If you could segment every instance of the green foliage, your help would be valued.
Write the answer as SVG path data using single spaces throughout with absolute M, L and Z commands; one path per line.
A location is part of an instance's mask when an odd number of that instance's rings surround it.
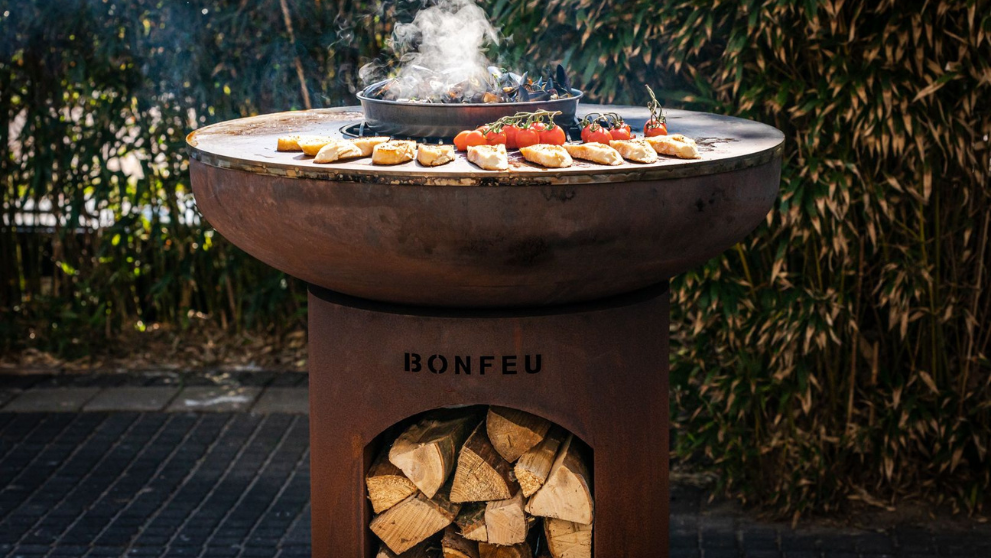
M 777 126 L 787 137 L 781 196 L 766 225 L 734 250 L 673 282 L 672 382 L 678 458 L 717 469 L 726 489 L 786 514 L 833 510 L 849 499 L 878 505 L 900 495 L 925 495 L 976 511 L 991 490 L 991 362 L 991 283 L 988 252 L 991 97 L 991 1 L 906 3 L 893 1 L 697 0 L 626 2 L 623 10 L 602 2 L 555 0 L 522 4 L 498 1 L 502 21 L 515 22 L 513 48 L 519 57 L 567 59 L 600 99 L 643 102 L 645 81 L 687 107 L 753 118 Z
M 733 250 L 674 281 L 672 358 L 673 416 L 677 458 L 718 471 L 725 490 L 784 514 L 835 510 L 851 499 L 881 505 L 903 495 L 923 495 L 976 512 L 991 489 L 991 360 L 991 270 L 988 265 L 991 98 L 991 1 L 877 2 L 850 0 L 687 0 L 605 3 L 586 0 L 492 0 L 485 5 L 507 37 L 498 50 L 500 60 L 564 62 L 593 101 L 643 104 L 647 82 L 670 104 L 757 119 L 777 126 L 788 136 L 780 199 L 764 226 Z M 39 346 L 74 353 L 138 320 L 178 324 L 194 311 L 235 327 L 289 329 L 300 326 L 302 288 L 241 253 L 197 221 L 187 186 L 184 134 L 198 125 L 243 115 L 305 107 L 300 79 L 313 106 L 349 104 L 354 69 L 379 53 L 394 15 L 408 11 L 406 4 L 297 0 L 245 3 L 200 0 L 192 3 L 22 0 L 0 10 L 0 176 L 5 224 L 46 200 L 53 201 L 58 224 L 47 234 L 22 234 L 8 224 L 0 230 L 0 338 L 7 347 Z M 112 213 L 114 222 L 98 231 L 87 225 L 97 210 Z M 54 265 L 50 284 L 41 275 Z

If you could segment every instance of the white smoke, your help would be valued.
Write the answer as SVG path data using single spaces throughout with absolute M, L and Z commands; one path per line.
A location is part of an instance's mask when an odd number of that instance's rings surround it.
M 487 90 L 483 81 L 491 79 L 488 67 L 490 63 L 484 51 L 491 44 L 498 45 L 499 34 L 489 21 L 483 9 L 472 0 L 440 0 L 434 5 L 419 11 L 411 23 L 397 23 L 388 44 L 400 58 L 402 64 L 396 74 L 400 97 L 427 97 L 441 95 L 455 85 L 459 85 L 466 95 Z M 381 68 L 373 63 L 360 70 L 360 78 L 367 80 L 380 76 Z

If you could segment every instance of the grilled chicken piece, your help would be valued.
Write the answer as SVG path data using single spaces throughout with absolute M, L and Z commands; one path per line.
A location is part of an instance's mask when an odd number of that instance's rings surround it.
M 564 147 L 571 156 L 575 158 L 587 160 L 598 164 L 615 166 L 623 164 L 623 158 L 617 150 L 607 145 L 599 143 L 586 143 L 584 144 L 565 144 Z
M 372 163 L 379 165 L 395 165 L 411 161 L 415 157 L 416 147 L 416 142 L 407 140 L 390 140 L 374 146 L 372 154 Z
M 282 152 L 298 152 L 302 150 L 299 144 L 300 136 L 296 135 L 290 135 L 288 136 L 283 136 L 278 138 L 277 151 Z
M 314 163 L 328 163 L 335 162 L 340 160 L 356 158 L 365 156 L 362 151 L 355 143 L 345 140 L 335 140 L 322 147 L 316 155 L 314 159 Z
M 452 145 L 441 145 L 419 144 L 417 152 L 417 161 L 422 165 L 431 167 L 436 166 L 440 166 L 452 162 L 455 158 L 455 147 Z
M 360 137 L 351 141 L 361 150 L 361 157 L 367 157 L 372 155 L 375 146 L 390 140 L 392 138 L 386 137 Z
M 641 163 L 655 163 L 658 159 L 657 154 L 651 146 L 645 141 L 641 139 L 633 139 L 629 140 L 613 140 L 609 142 L 610 146 L 618 151 L 623 158 L 630 161 Z
M 336 138 L 325 136 L 301 136 L 298 140 L 298 144 L 303 153 L 311 157 L 316 156 L 319 151 L 326 145 L 337 140 Z
M 659 154 L 672 156 L 684 159 L 696 159 L 701 158 L 695 141 L 680 134 L 664 135 L 645 138 L 648 144 Z
M 488 145 L 469 146 L 467 156 L 469 161 L 485 170 L 508 170 L 508 155 L 504 144 Z
M 531 162 L 545 167 L 556 168 L 564 168 L 569 167 L 573 164 L 573 160 L 567 150 L 562 146 L 546 144 L 538 144 L 520 148 L 521 153 L 525 159 Z

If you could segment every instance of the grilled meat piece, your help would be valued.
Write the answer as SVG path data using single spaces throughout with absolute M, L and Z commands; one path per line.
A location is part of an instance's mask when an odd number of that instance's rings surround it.
M 641 163 L 653 163 L 657 161 L 658 157 L 652 146 L 642 139 L 632 139 L 630 140 L 613 140 L 609 142 L 610 146 L 618 151 L 623 158 L 630 161 Z
M 508 155 L 504 144 L 488 145 L 469 146 L 467 156 L 469 161 L 485 170 L 508 170 Z
M 672 135 L 663 135 L 645 138 L 648 143 L 658 154 L 672 156 L 684 159 L 696 159 L 701 158 L 695 141 L 680 134 L 674 134 Z
M 455 158 L 455 147 L 452 145 L 441 145 L 419 144 L 417 151 L 417 161 L 422 165 L 431 167 L 443 165 L 452 162 Z
M 563 146 L 572 157 L 590 161 L 598 164 L 615 166 L 623 164 L 623 158 L 617 150 L 610 146 L 599 143 L 587 143 L 583 144 L 566 144 Z
M 526 160 L 545 167 L 556 168 L 564 168 L 569 167 L 574 163 L 567 150 L 562 146 L 546 144 L 537 144 L 526 147 L 521 147 L 520 151 Z

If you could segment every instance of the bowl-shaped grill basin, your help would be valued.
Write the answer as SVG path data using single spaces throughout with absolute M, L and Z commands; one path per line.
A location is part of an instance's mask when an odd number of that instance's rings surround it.
M 554 120 L 566 129 L 574 123 L 578 105 L 583 93 L 572 88 L 572 97 L 544 101 L 493 103 L 421 103 L 384 100 L 366 96 L 363 91 L 357 95 L 362 107 L 366 123 L 376 134 L 416 137 L 452 138 L 464 130 L 472 130 L 483 124 L 496 121 L 500 118 L 522 112 L 534 112 L 541 110 L 562 112 Z M 380 84 L 374 84 L 367 89 L 373 88 Z
M 518 186 L 508 179 L 502 184 L 455 186 L 377 183 L 372 176 L 346 181 L 306 178 L 289 178 L 210 166 L 195 160 L 191 161 L 192 182 L 199 210 L 224 237 L 264 262 L 315 285 L 354 296 L 386 302 L 447 307 L 512 307 L 552 305 L 607 297 L 655 284 L 700 264 L 740 241 L 763 220 L 777 195 L 781 161 L 779 155 L 760 165 L 698 176 L 619 182 Z

